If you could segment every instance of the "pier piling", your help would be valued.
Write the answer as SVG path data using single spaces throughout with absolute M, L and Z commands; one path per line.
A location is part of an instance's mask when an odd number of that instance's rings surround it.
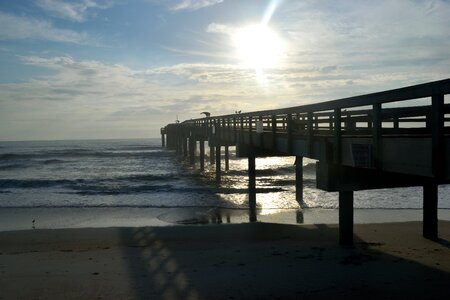
M 295 181 L 296 187 L 296 201 L 300 204 L 303 200 L 303 157 L 301 156 L 296 156 L 295 165 L 295 171 L 296 177 Z
M 249 192 L 249 218 L 250 222 L 255 222 L 257 221 L 256 210 L 256 171 L 255 160 L 255 156 L 249 156 L 248 159 L 248 176 L 249 184 L 248 188 Z
M 228 171 L 229 169 L 229 146 L 225 146 L 225 171 Z
M 204 172 L 204 161 L 205 149 L 204 140 L 200 140 L 199 142 L 200 158 L 199 157 L 200 161 L 200 171 Z
M 216 182 L 219 183 L 221 182 L 221 147 L 220 145 L 216 145 L 216 157 L 215 155 L 216 161 Z
M 185 157 L 189 156 L 188 155 L 188 147 L 187 142 L 188 144 L 188 139 L 184 137 L 182 139 L 183 155 Z
M 353 191 L 340 191 L 339 194 L 339 243 L 342 245 L 353 245 Z
M 210 152 L 209 150 L 210 163 L 212 166 L 215 162 L 214 156 L 215 158 L 214 151 L 214 146 L 210 146 L 209 148 Z
M 435 240 L 438 236 L 438 224 L 437 222 L 438 218 L 437 214 L 438 194 L 438 185 L 434 183 L 430 183 L 423 186 L 423 236 L 428 239 Z
M 195 148 L 196 142 L 193 136 L 192 136 L 190 137 L 189 138 L 189 157 L 190 165 L 194 165 L 195 163 Z

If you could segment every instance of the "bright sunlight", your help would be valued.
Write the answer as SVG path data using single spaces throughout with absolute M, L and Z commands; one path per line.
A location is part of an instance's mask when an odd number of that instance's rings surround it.
M 257 73 L 262 71 L 263 69 L 276 67 L 280 60 L 284 51 L 285 45 L 279 36 L 271 29 L 267 25 L 255 24 L 256 25 L 251 25 L 238 29 L 233 36 L 233 43 L 237 51 L 238 58 L 241 60 L 243 65 L 255 69 Z

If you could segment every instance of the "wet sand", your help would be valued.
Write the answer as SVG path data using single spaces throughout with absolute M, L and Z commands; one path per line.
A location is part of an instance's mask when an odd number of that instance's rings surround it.
M 198 207 L 163 208 L 151 207 L 88 207 L 82 208 L 68 207 L 66 208 L 0 208 L 0 231 L 35 229 L 87 228 L 122 227 L 168 226 L 180 224 L 195 224 L 228 223 L 237 224 L 249 222 L 249 214 L 248 209 L 233 209 Z M 290 224 L 338 224 L 338 209 L 306 208 L 308 209 L 257 209 L 258 221 L 269 223 Z M 422 209 L 354 209 L 355 224 L 422 221 Z M 450 209 L 438 209 L 438 216 L 440 220 L 450 221 Z
M 359 299 L 363 297 L 367 299 L 446 299 L 450 291 L 450 221 L 439 221 L 440 240 L 432 241 L 421 238 L 422 222 L 411 222 L 355 225 L 355 247 L 343 247 L 338 245 L 338 229 L 336 225 L 293 225 L 260 223 L 244 224 L 171 226 L 157 227 L 128 227 L 11 231 L 0 232 L 0 299 Z

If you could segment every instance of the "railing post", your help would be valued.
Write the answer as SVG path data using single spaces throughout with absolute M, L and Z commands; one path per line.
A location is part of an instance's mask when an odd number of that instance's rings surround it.
M 211 134 L 211 140 L 215 141 L 213 143 L 213 144 L 217 143 L 217 137 L 216 126 L 215 121 L 210 120 Z M 215 158 L 214 149 L 215 151 L 214 146 L 210 146 L 210 165 L 214 165 L 215 161 L 214 156 Z
M 242 115 L 240 118 L 240 124 L 239 139 L 239 143 L 244 143 L 244 121 Z
M 217 135 L 219 140 L 221 141 L 223 138 L 223 126 L 224 120 L 219 118 L 217 121 L 216 132 L 217 132 L 216 136 Z
M 333 114 L 330 113 L 329 117 L 328 115 L 329 119 L 329 131 L 331 132 L 333 130 L 334 126 Z
M 309 157 L 312 157 L 313 151 L 313 112 L 308 112 L 307 115 L 307 131 L 308 149 L 308 153 Z
M 444 95 L 442 94 L 432 95 L 432 105 L 431 122 L 432 144 L 432 170 L 433 174 L 436 178 L 440 179 L 444 177 L 445 157 L 444 127 Z
M 233 130 L 234 138 L 233 142 L 236 143 L 237 141 L 237 122 L 236 117 L 233 117 Z
M 232 140 L 232 138 L 233 132 L 232 134 L 230 123 L 231 125 L 231 120 L 229 116 L 227 119 L 227 136 L 228 140 Z
M 395 117 L 393 121 L 393 128 L 395 129 L 399 129 L 399 118 L 397 117 Z
M 248 128 L 249 126 L 248 130 L 249 130 L 248 134 L 249 138 L 249 145 L 253 145 L 252 134 L 252 116 L 249 116 L 248 119 Z
M 293 140 L 292 133 L 293 129 L 292 122 L 292 114 L 290 113 L 288 113 L 286 117 L 287 129 L 287 133 L 288 149 L 288 153 L 292 153 L 293 147 Z
M 334 140 L 333 157 L 333 161 L 335 164 L 340 165 L 341 163 L 341 114 L 341 110 L 342 109 L 338 108 L 334 110 Z
M 272 139 L 272 146 L 273 150 L 276 150 L 277 147 L 276 142 L 277 126 L 277 122 L 276 115 L 272 115 L 271 120 Z
M 377 170 L 382 168 L 382 110 L 381 103 L 378 103 L 373 105 L 372 113 L 373 115 L 373 126 L 372 130 L 373 140 L 373 154 L 374 166 Z
M 260 122 L 262 129 L 262 131 L 259 135 L 258 133 L 259 143 L 259 147 L 264 147 L 264 141 L 263 143 L 264 135 L 263 137 L 264 128 L 263 117 L 261 116 L 259 116 L 258 121 Z M 255 126 L 257 133 L 258 131 L 258 126 L 257 125 Z

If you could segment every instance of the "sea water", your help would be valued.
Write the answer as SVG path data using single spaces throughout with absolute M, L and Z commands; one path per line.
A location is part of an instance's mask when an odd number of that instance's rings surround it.
M 176 156 L 174 152 L 161 147 L 159 139 L 141 139 L 137 140 L 102 140 L 0 142 L 0 207 L 22 208 L 71 207 L 211 207 L 226 208 L 248 208 L 247 181 L 247 160 L 236 158 L 231 147 L 230 170 L 223 173 L 221 185 L 214 184 L 215 166 L 210 165 L 208 157 L 204 174 L 198 171 L 198 159 L 194 168 Z M 303 159 L 304 171 L 304 198 L 299 204 L 295 199 L 295 166 L 293 157 L 271 158 L 257 158 L 257 204 L 260 209 L 338 208 L 337 193 L 329 193 L 315 189 L 315 160 Z M 355 192 L 355 208 L 422 208 L 422 187 L 413 187 Z M 450 208 L 450 186 L 439 186 L 439 208 Z

